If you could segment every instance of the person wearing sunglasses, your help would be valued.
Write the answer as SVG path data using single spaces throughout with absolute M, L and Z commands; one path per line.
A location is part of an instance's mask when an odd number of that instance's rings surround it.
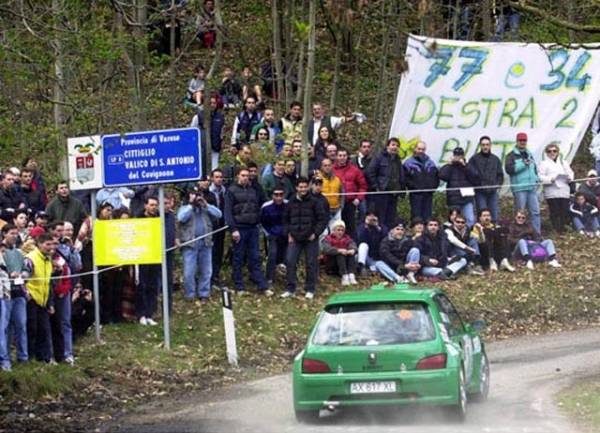
M 561 156 L 558 142 L 552 142 L 545 147 L 545 157 L 539 166 L 538 172 L 543 186 L 543 193 L 549 208 L 550 217 L 553 228 L 558 234 L 562 233 L 570 221 L 569 211 L 570 199 L 570 183 L 574 178 L 574 174 L 568 162 Z
M 526 268 L 530 270 L 534 270 L 534 261 L 540 262 L 544 261 L 548 261 L 548 265 L 553 268 L 560 268 L 561 266 L 556 257 L 556 251 L 553 241 L 549 239 L 542 239 L 533 226 L 528 220 L 527 215 L 527 210 L 523 209 L 516 210 L 514 221 L 509 225 L 508 232 L 508 240 L 511 250 L 526 262 Z

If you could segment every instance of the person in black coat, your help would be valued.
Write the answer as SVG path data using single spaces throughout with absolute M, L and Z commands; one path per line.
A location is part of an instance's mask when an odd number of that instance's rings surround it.
M 329 218 L 329 214 L 323 205 L 309 191 L 309 183 L 307 178 L 301 177 L 296 180 L 296 194 L 288 203 L 283 216 L 284 231 L 288 237 L 287 262 L 287 290 L 280 296 L 283 298 L 294 297 L 297 281 L 296 273 L 300 255 L 304 251 L 306 271 L 305 294 L 306 299 L 313 299 L 316 287 L 318 271 L 319 235 L 325 230 Z
M 217 95 L 212 95 L 210 99 L 210 107 L 211 111 L 209 131 L 211 144 L 211 165 L 210 170 L 214 170 L 218 166 L 220 153 L 222 149 L 222 132 L 225 122 L 224 116 L 221 110 L 222 102 L 220 102 Z M 206 142 L 205 136 L 203 107 L 199 107 L 197 113 L 193 118 L 190 127 L 196 127 L 199 129 L 202 136 L 202 145 Z M 202 149 L 203 155 L 206 155 L 205 149 Z M 208 168 L 205 172 L 209 172 Z
M 490 137 L 486 136 L 482 136 L 479 141 L 479 149 L 481 150 L 470 158 L 469 163 L 477 173 L 480 181 L 480 186 L 485 188 L 478 188 L 475 193 L 475 199 L 478 212 L 485 208 L 490 209 L 492 216 L 492 221 L 497 223 L 499 216 L 499 191 L 504 179 L 504 174 L 501 160 L 491 152 L 492 143 Z
M 382 224 L 391 227 L 394 223 L 397 217 L 397 207 L 399 192 L 405 190 L 405 174 L 401 159 L 398 155 L 399 141 L 395 138 L 390 138 L 387 142 L 386 148 L 371 161 L 365 172 L 365 176 L 371 190 L 379 192 L 389 191 L 392 193 L 386 194 L 373 194 L 373 202 L 374 208 Z
M 475 222 L 474 203 L 475 188 L 479 183 L 479 177 L 477 172 L 471 164 L 467 164 L 465 160 L 465 154 L 462 148 L 458 147 L 453 150 L 453 157 L 450 163 L 443 166 L 439 172 L 439 178 L 447 183 L 446 187 L 447 203 L 447 207 L 459 207 L 462 213 L 466 218 L 468 226 L 472 227 Z

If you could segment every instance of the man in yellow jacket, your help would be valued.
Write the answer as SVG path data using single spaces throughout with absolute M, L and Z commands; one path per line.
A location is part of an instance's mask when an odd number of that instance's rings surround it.
M 43 362 L 50 363 L 52 359 L 52 340 L 49 315 L 54 313 L 53 300 L 51 286 L 51 278 L 53 271 L 52 257 L 56 249 L 56 242 L 50 234 L 44 233 L 37 237 L 35 249 L 25 256 L 25 265 L 29 275 L 26 285 L 30 297 L 27 303 L 27 325 L 28 347 L 29 356 Z
M 330 213 L 330 221 L 335 221 L 341 219 L 341 211 L 343 203 L 343 195 L 339 195 L 343 193 L 343 185 L 339 177 L 337 177 L 333 171 L 333 163 L 328 157 L 322 160 L 320 169 L 314 176 L 321 179 L 323 184 L 322 193 L 328 201 Z

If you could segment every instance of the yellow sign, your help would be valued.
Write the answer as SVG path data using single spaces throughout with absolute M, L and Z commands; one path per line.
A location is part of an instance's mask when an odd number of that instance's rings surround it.
M 160 218 L 142 218 L 134 219 L 96 220 L 93 229 L 94 262 L 99 266 L 135 264 L 157 264 L 162 262 L 162 242 Z

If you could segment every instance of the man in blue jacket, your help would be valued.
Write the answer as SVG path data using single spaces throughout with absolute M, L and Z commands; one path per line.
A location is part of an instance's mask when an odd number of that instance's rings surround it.
M 516 135 L 516 145 L 512 151 L 507 156 L 505 162 L 505 170 L 510 176 L 511 189 L 513 194 L 514 202 L 514 213 L 520 209 L 527 209 L 531 217 L 532 224 L 538 235 L 541 234 L 541 220 L 539 203 L 536 190 L 537 191 L 539 180 L 535 161 L 533 155 L 527 148 L 527 144 L 528 138 L 526 133 L 521 132 Z
M 273 282 L 276 267 L 285 272 L 285 262 L 288 240 L 284 230 L 283 217 L 287 202 L 284 198 L 285 192 L 283 186 L 276 186 L 272 192 L 272 200 L 266 202 L 262 205 L 260 213 L 260 222 L 266 234 L 268 242 L 268 253 L 266 271 L 267 284 L 271 287 Z
M 409 197 L 411 209 L 411 220 L 418 217 L 425 221 L 431 217 L 432 213 L 433 191 L 425 191 L 411 192 L 417 190 L 435 190 L 439 185 L 438 169 L 435 163 L 426 153 L 426 143 L 420 141 L 415 148 L 413 155 L 404 162 L 405 175 L 407 187 L 409 190 Z

